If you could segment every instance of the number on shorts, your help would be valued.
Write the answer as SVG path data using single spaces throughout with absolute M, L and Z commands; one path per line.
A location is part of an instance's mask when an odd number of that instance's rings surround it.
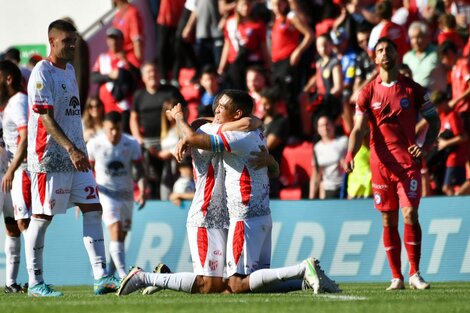
M 410 182 L 410 190 L 414 192 L 417 191 L 418 187 L 418 181 L 416 179 L 412 179 Z
M 87 200 L 92 199 L 96 199 L 96 193 L 95 188 L 91 186 L 86 186 L 88 187 L 85 187 L 84 191 L 88 193 L 87 197 L 86 198 Z

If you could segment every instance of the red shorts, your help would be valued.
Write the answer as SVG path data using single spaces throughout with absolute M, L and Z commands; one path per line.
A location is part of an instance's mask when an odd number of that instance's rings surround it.
M 378 162 L 374 164 L 371 163 L 372 183 L 372 187 L 374 198 L 374 204 L 376 209 L 380 211 L 394 211 L 399 209 L 399 207 L 411 207 L 418 208 L 421 196 L 421 180 L 420 165 L 416 164 L 409 165 L 407 164 L 393 163 L 383 164 Z

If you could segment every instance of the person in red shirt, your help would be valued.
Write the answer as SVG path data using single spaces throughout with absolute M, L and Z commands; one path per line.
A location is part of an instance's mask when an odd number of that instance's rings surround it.
M 465 45 L 463 40 L 456 30 L 457 26 L 455 16 L 451 14 L 442 14 L 439 18 L 439 27 L 442 31 L 438 34 L 437 41 L 439 45 L 445 41 L 449 40 L 455 43 L 460 51 L 462 51 Z
M 255 20 L 252 15 L 252 1 L 244 0 L 236 0 L 236 13 L 227 19 L 224 30 L 224 45 L 218 70 L 219 75 L 226 73 L 227 83 L 231 88 L 246 90 L 245 77 L 247 68 L 252 65 L 260 64 L 267 68 L 270 68 L 270 56 L 267 48 L 266 39 L 266 25 L 261 21 Z
M 122 31 L 124 38 L 124 48 L 127 58 L 135 67 L 140 68 L 144 58 L 144 41 L 143 20 L 138 9 L 133 5 L 127 2 L 129 0 L 113 0 L 113 4 L 117 7 L 118 10 L 112 22 L 112 26 Z
M 440 126 L 439 118 L 435 108 L 424 88 L 412 80 L 399 74 L 398 69 L 398 51 L 392 40 L 384 37 L 378 40 L 375 49 L 375 62 L 380 68 L 380 72 L 376 79 L 367 84 L 359 95 L 356 106 L 356 113 L 344 165 L 345 172 L 350 173 L 354 168 L 354 157 L 360 147 L 369 124 L 370 130 L 370 160 L 375 208 L 381 212 L 383 227 L 383 241 L 393 278 L 388 290 L 405 289 L 401 267 L 401 241 L 398 229 L 398 210 L 401 206 L 404 223 L 404 241 L 410 265 L 409 284 L 411 289 L 427 289 L 431 286 L 419 274 L 419 264 L 421 253 L 421 229 L 418 217 L 418 208 L 421 196 L 421 157 L 435 142 Z M 417 146 L 415 131 L 418 113 L 426 119 L 429 125 L 423 147 Z
M 442 190 L 446 195 L 455 195 L 455 187 L 460 187 L 465 181 L 466 145 L 462 144 L 467 140 L 467 136 L 463 126 L 463 123 L 457 112 L 451 109 L 448 104 L 445 93 L 440 91 L 435 91 L 431 96 L 431 98 L 435 104 L 441 121 L 441 128 L 438 138 L 437 151 L 443 151 L 447 150 L 447 156 L 445 164 L 446 169 L 443 183 Z

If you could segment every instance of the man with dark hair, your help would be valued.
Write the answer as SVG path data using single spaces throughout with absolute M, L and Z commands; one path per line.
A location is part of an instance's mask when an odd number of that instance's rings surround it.
M 106 114 L 103 123 L 103 132 L 90 140 L 87 144 L 87 148 L 91 165 L 94 170 L 100 193 L 100 199 L 103 209 L 103 222 L 108 228 L 110 235 L 109 251 L 112 261 L 112 268 L 117 270 L 119 277 L 123 278 L 126 274 L 124 242 L 127 234 L 131 227 L 134 195 L 133 180 L 138 181 L 139 193 L 138 203 L 141 209 L 145 204 L 145 175 L 143 167 L 141 149 L 139 143 L 131 136 L 123 133 L 121 113 L 113 111 Z M 133 167 L 135 171 L 135 177 L 133 177 Z
M 424 88 L 410 79 L 398 73 L 398 53 L 395 45 L 389 38 L 381 37 L 375 47 L 375 62 L 380 68 L 379 75 L 361 91 L 357 101 L 354 123 L 344 164 L 345 171 L 349 173 L 354 169 L 354 157 L 361 145 L 369 124 L 370 134 L 372 186 L 375 206 L 382 214 L 383 232 L 383 240 L 393 279 L 387 290 L 405 289 L 401 269 L 401 242 L 398 230 L 398 210 L 400 205 L 404 221 L 404 241 L 410 265 L 409 276 L 409 284 L 411 289 L 427 289 L 431 286 L 423 280 L 419 271 L 419 265 L 421 254 L 421 239 L 422 235 L 418 217 L 418 208 L 421 196 L 421 160 L 424 152 L 429 150 L 436 140 L 440 125 L 439 118 L 435 108 Z M 417 146 L 415 131 L 418 112 L 428 121 L 429 127 L 423 147 Z
M 21 74 L 23 78 L 23 83 L 25 87 L 27 83 L 31 74 L 31 70 L 25 67 L 20 65 L 21 59 L 20 50 L 14 47 L 9 47 L 5 52 L 4 56 L 5 60 L 8 60 L 12 62 L 20 68 Z
M 102 208 L 98 198 L 97 187 L 86 152 L 82 129 L 80 103 L 74 69 L 70 63 L 74 58 L 76 35 L 76 30 L 73 25 L 63 20 L 56 20 L 49 25 L 48 32 L 50 51 L 48 59 L 38 62 L 34 68 L 28 86 L 29 119 L 28 124 L 28 169 L 31 173 L 32 209 L 33 213 L 28 231 L 26 256 L 29 279 L 29 296 L 48 297 L 62 296 L 61 292 L 53 290 L 50 285 L 45 283 L 43 277 L 43 256 L 45 233 L 54 215 L 65 213 L 70 203 L 79 207 L 83 214 L 83 240 L 93 270 L 95 294 L 103 294 L 115 291 L 120 283 L 117 279 L 107 274 L 105 267 L 106 262 L 102 224 Z
M 29 173 L 25 170 L 26 164 L 27 129 L 28 111 L 28 101 L 22 87 L 22 77 L 19 68 L 11 61 L 5 60 L 0 62 L 0 106 L 3 111 L 3 117 L 0 126 L 3 130 L 3 136 L 0 140 L 5 147 L 0 149 L 0 173 L 4 173 L 2 179 L 2 192 L 0 192 L 0 212 L 3 211 L 6 231 L 5 242 L 6 286 L 5 293 L 17 293 L 23 290 L 16 280 L 19 268 L 21 251 L 21 232 L 25 238 L 31 215 L 31 198 Z

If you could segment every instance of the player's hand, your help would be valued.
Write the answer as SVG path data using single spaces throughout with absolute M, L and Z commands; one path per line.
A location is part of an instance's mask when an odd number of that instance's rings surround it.
M 80 172 L 86 172 L 91 169 L 91 166 L 87 157 L 83 152 L 77 149 L 73 149 L 69 154 L 71 160 L 75 168 Z
M 255 157 L 248 159 L 250 165 L 254 167 L 255 170 L 258 170 L 262 168 L 267 167 L 272 163 L 272 158 L 267 150 L 265 146 L 260 146 L 260 151 L 253 151 L 249 154 Z
M 449 141 L 445 139 L 439 138 L 438 137 L 437 143 L 437 147 L 438 151 L 444 150 L 444 149 L 448 147 L 448 143 Z
M 177 161 L 178 162 L 180 163 L 183 159 L 186 153 L 188 146 L 183 140 L 179 140 L 175 149 L 175 157 Z
M 349 174 L 350 173 L 354 170 L 354 160 L 350 160 L 352 161 L 346 162 L 347 161 L 342 162 L 343 168 L 345 172 Z
M 409 147 L 408 146 L 408 151 L 413 158 L 420 159 L 423 155 L 423 153 L 422 148 L 415 144 Z
M 7 171 L 4 175 L 2 179 L 2 184 L 1 188 L 4 193 L 10 191 L 12 187 L 12 182 L 14 177 L 14 173 L 10 173 L 10 171 Z
M 184 115 L 181 104 L 179 103 L 176 105 L 171 109 L 166 111 L 166 113 L 170 115 L 173 119 L 176 119 L 176 116 L 179 114 L 181 114 L 183 117 Z

